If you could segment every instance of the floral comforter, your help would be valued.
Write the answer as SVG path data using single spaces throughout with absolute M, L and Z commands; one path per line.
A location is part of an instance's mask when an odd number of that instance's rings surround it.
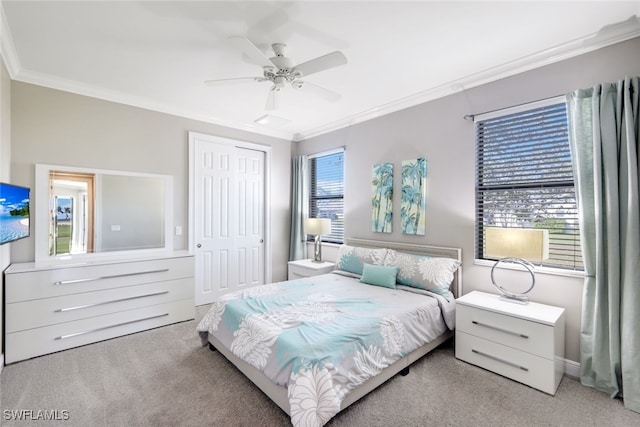
M 275 383 L 287 389 L 290 406 L 291 421 L 294 426 L 322 426 L 339 412 L 342 401 L 349 392 L 377 374 L 386 367 L 443 333 L 448 328 L 442 313 L 452 311 L 446 299 L 442 298 L 363 284 L 356 279 L 335 274 L 329 274 L 267 285 L 225 295 L 220 301 L 214 303 L 197 328 L 205 346 L 209 335 L 213 335 L 237 356 L 262 372 Z

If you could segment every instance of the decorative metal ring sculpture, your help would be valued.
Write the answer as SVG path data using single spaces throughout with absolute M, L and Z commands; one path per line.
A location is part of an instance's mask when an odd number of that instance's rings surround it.
M 519 258 L 507 257 L 499 260 L 494 264 L 491 270 L 491 282 L 503 295 L 503 296 L 516 302 L 524 303 L 528 302 L 528 297 L 524 295 L 528 293 L 534 288 L 535 284 L 534 266 L 529 262 Z M 527 290 L 521 293 L 515 293 L 496 283 L 494 276 L 494 270 L 502 262 L 506 263 L 510 263 L 522 265 L 530 273 L 531 279 L 531 285 Z

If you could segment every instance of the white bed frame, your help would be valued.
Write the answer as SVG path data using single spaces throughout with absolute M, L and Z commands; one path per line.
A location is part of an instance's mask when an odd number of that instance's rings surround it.
M 453 331 L 447 330 L 439 337 L 414 351 L 386 368 L 377 375 L 350 392 L 342 402 L 340 410 L 343 410 L 400 372 L 407 373 L 410 365 L 453 336 Z M 290 416 L 290 408 L 288 398 L 287 389 L 275 384 L 256 368 L 237 357 L 219 341 L 214 337 L 209 335 L 210 348 L 214 347 L 232 363 L 248 378 L 286 413 Z M 376 248 L 386 248 L 404 252 L 435 257 L 453 258 L 461 261 L 461 249 L 443 247 L 387 242 L 352 238 L 347 238 L 345 243 L 354 246 Z M 461 272 L 458 268 L 451 286 L 451 290 L 457 298 L 462 294 Z

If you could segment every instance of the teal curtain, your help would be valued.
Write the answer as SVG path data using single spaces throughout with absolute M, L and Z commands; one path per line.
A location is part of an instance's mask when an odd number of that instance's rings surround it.
M 622 397 L 626 408 L 640 412 L 640 229 L 638 159 L 639 128 L 638 101 L 639 77 L 633 77 L 614 83 L 601 84 L 568 94 L 568 120 L 578 203 L 582 248 L 585 266 L 585 276 L 581 333 L 581 382 L 616 397 Z
M 306 246 L 306 236 L 304 232 L 303 223 L 304 218 L 308 217 L 308 196 L 309 188 L 308 161 L 307 156 L 303 155 L 294 158 L 292 168 L 291 208 L 291 223 L 289 253 L 289 260 L 306 259 L 307 255 Z

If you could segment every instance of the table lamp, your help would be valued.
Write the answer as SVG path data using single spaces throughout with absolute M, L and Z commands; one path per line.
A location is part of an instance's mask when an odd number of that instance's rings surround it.
M 501 293 L 501 299 L 511 302 L 527 304 L 529 300 L 525 294 L 529 293 L 535 286 L 535 280 L 534 267 L 530 261 L 541 261 L 548 258 L 549 243 L 548 230 L 544 229 L 510 228 L 496 227 L 486 227 L 485 232 L 485 246 L 484 257 L 500 258 L 493 266 L 491 272 L 491 282 Z M 494 271 L 500 263 L 511 263 L 523 266 L 531 274 L 531 286 L 523 292 L 514 292 L 497 283 L 494 277 Z
M 315 235 L 314 244 L 314 253 L 313 262 L 322 262 L 321 249 L 321 235 L 327 235 L 331 233 L 331 220 L 326 218 L 305 218 L 303 224 L 305 233 L 308 234 Z

